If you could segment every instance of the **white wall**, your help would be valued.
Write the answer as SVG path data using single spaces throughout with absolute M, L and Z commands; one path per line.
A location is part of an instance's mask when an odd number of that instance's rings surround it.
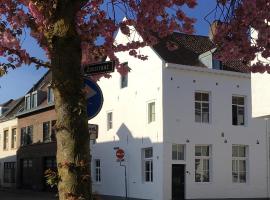
M 124 149 L 126 153 L 126 162 L 128 173 L 128 197 L 151 199 L 162 199 L 162 186 L 163 182 L 162 167 L 163 152 L 161 143 L 163 139 L 162 130 L 162 83 L 161 79 L 162 61 L 148 46 L 139 51 L 149 56 L 148 61 L 142 61 L 129 56 L 128 52 L 117 54 L 121 62 L 127 62 L 131 70 L 128 74 L 128 87 L 120 90 L 120 76 L 117 72 L 113 73 L 110 79 L 102 78 L 98 83 L 103 92 L 104 98 L 104 104 L 101 112 L 89 123 L 99 124 L 99 137 L 96 144 L 92 146 L 92 160 L 101 159 L 101 178 L 102 180 L 100 184 L 93 184 L 93 190 L 102 194 L 121 196 L 125 196 L 124 183 L 124 170 L 116 160 L 114 147 L 119 147 Z M 153 183 L 144 183 L 142 176 L 142 148 L 153 147 L 154 179 Z M 147 121 L 147 103 L 155 100 L 156 108 L 156 121 L 150 124 Z M 113 111 L 113 128 L 107 132 L 106 115 L 108 111 Z M 123 38 L 120 32 L 116 39 L 120 43 L 125 43 L 126 41 L 121 41 Z
M 270 88 L 269 90 L 270 75 L 266 72 L 262 74 L 260 73 L 254 73 L 251 75 L 252 97 L 252 115 L 253 117 L 257 117 L 270 116 Z
M 171 200 L 171 163 L 182 163 L 186 164 L 186 170 L 190 173 L 186 173 L 186 198 L 191 199 L 202 198 L 206 199 L 215 198 L 241 198 L 266 197 L 266 174 L 267 170 L 266 165 L 266 147 L 265 124 L 264 120 L 252 119 L 251 112 L 251 85 L 249 75 L 241 75 L 240 73 L 228 72 L 199 68 L 171 65 L 172 68 L 168 67 L 163 70 L 164 98 L 163 102 L 164 120 L 164 157 L 164 200 Z M 212 163 L 210 169 L 212 179 L 210 183 L 195 183 L 195 144 L 208 144 L 212 146 Z M 232 183 L 232 144 L 241 144 L 248 145 L 249 158 L 248 159 L 248 179 L 247 183 Z M 195 123 L 194 94 L 197 90 L 210 92 L 211 105 L 210 108 L 211 115 L 209 124 Z M 246 101 L 247 123 L 244 127 L 232 125 L 232 96 L 233 94 L 246 96 Z M 171 154 L 171 143 L 186 144 L 186 161 L 182 162 L 172 161 Z M 222 131 L 226 137 L 221 137 Z M 227 143 L 223 143 L 226 138 Z M 185 142 L 188 138 L 189 143 Z
M 14 119 L 3 122 L 0 123 L 0 186 L 9 187 L 15 187 L 15 184 L 11 184 L 3 183 L 4 169 L 4 162 L 16 162 L 16 156 L 17 146 L 17 142 L 15 145 L 16 148 L 12 149 L 11 148 L 11 138 L 12 128 L 16 128 L 17 126 L 17 119 L 18 118 Z M 8 150 L 3 150 L 3 133 L 7 128 L 9 131 L 9 137 Z M 17 136 L 18 134 L 18 129 L 17 131 Z

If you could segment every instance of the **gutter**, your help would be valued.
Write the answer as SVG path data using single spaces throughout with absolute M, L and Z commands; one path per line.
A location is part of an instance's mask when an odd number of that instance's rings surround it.
M 176 69 L 186 71 L 193 71 L 203 73 L 207 73 L 220 75 L 229 76 L 231 77 L 232 76 L 244 78 L 251 79 L 251 74 L 242 73 L 238 72 L 227 71 L 223 70 L 210 69 L 205 67 L 197 66 L 193 66 L 185 65 L 170 63 L 165 63 L 165 68 Z

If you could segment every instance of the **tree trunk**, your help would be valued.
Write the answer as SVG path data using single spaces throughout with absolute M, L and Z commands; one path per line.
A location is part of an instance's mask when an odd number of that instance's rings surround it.
M 59 40 L 56 46 L 54 57 L 52 60 L 53 67 L 52 72 L 55 100 L 55 106 L 57 118 L 56 128 L 57 132 L 57 157 L 58 171 L 60 179 L 58 186 L 59 194 L 59 200 L 91 200 L 90 175 L 90 155 L 89 138 L 87 122 L 86 105 L 86 100 L 83 91 L 83 81 L 80 73 L 81 57 L 80 40 L 73 38 L 68 38 L 63 41 Z
M 55 97 L 55 106 L 57 118 L 56 128 L 57 146 L 57 158 L 58 172 L 60 180 L 58 184 L 59 200 L 92 200 L 91 191 L 90 166 L 90 147 L 87 120 L 86 105 L 86 101 L 83 89 L 84 86 L 81 71 L 81 42 L 79 37 L 75 30 L 75 25 L 65 24 L 64 28 L 68 26 L 74 26 L 71 34 L 62 35 L 58 37 L 54 37 L 52 41 L 53 49 L 52 60 L 52 71 L 53 85 Z

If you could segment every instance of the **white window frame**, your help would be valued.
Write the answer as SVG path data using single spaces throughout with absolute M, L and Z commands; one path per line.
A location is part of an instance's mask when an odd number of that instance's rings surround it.
M 198 123 L 202 123 L 209 124 L 211 119 L 211 93 L 208 91 L 195 91 L 194 94 L 194 106 L 195 122 Z M 207 113 L 202 110 L 206 107 L 203 107 L 203 104 L 208 104 L 208 121 L 204 121 L 203 119 L 204 113 Z M 202 100 L 196 100 L 196 94 L 198 94 L 198 92 L 201 96 L 203 94 L 207 94 L 208 96 L 208 101 L 205 101 L 201 99 Z M 196 117 L 197 116 L 196 113 L 197 109 L 196 111 L 196 104 L 200 104 L 200 108 L 199 112 L 200 114 L 200 118 L 198 121 Z
M 111 130 L 113 127 L 113 111 L 108 111 L 107 114 L 107 130 Z
M 37 91 L 35 91 L 31 93 L 31 108 L 36 108 L 38 103 L 38 95 Z
M 172 144 L 172 152 L 171 150 L 172 154 L 172 160 L 177 161 L 184 161 L 186 156 L 185 155 L 186 149 L 186 145 L 184 144 Z M 176 156 L 174 156 L 174 151 L 174 147 L 176 147 L 176 151 L 175 152 L 176 152 Z M 181 153 L 183 154 L 183 158 L 181 158 Z M 183 150 L 183 152 L 180 151 Z
M 237 95 L 232 95 L 232 121 L 232 125 L 237 126 L 245 126 L 246 124 L 246 98 L 245 96 Z M 242 108 L 244 112 L 243 120 L 243 124 L 240 124 L 239 120 L 239 116 L 240 116 L 238 112 L 239 107 L 240 108 Z M 242 105 L 243 104 L 238 104 L 238 102 L 236 103 L 237 104 L 233 103 L 233 99 L 234 97 L 239 98 L 243 98 L 244 104 Z M 236 124 L 233 124 L 234 123 L 233 114 L 234 116 L 233 110 L 233 106 L 236 106 L 237 112 L 237 120 Z
M 248 175 L 248 145 L 240 145 L 234 144 L 236 145 L 232 145 L 232 182 L 235 183 L 247 183 Z M 239 147 L 244 148 L 245 154 L 245 156 L 240 156 L 239 153 Z M 241 171 L 240 166 L 240 164 L 239 164 L 241 161 L 245 161 L 245 170 Z M 233 154 L 233 147 L 238 147 L 237 154 L 239 155 L 235 156 Z M 245 174 L 245 181 L 241 181 L 240 178 L 240 174 L 243 173 Z M 236 167 L 238 169 L 234 170 L 234 162 L 237 163 L 236 166 Z M 238 175 L 237 176 L 237 180 L 234 179 L 234 174 Z
M 154 101 L 149 101 L 147 104 L 147 110 L 148 124 L 152 123 L 156 121 L 156 102 Z M 154 109 L 152 109 L 153 107 L 150 106 L 152 105 L 154 106 Z
M 148 148 L 143 148 L 142 151 L 143 167 L 142 165 L 143 173 L 143 182 L 146 183 L 152 183 L 153 181 L 153 147 L 146 147 Z M 151 157 L 146 157 L 146 150 L 150 150 L 151 148 L 152 153 Z M 146 164 L 147 164 L 151 165 L 149 166 L 149 170 L 146 170 Z M 149 172 L 149 178 L 147 181 L 147 175 Z
M 6 151 L 9 149 L 9 129 L 4 129 L 3 132 L 3 150 Z
M 17 128 L 14 128 L 14 126 L 11 130 L 11 149 L 16 149 L 17 147 Z
M 95 166 L 95 171 L 94 172 L 95 174 L 94 175 L 96 184 L 97 183 L 101 183 L 101 161 L 102 160 L 98 159 L 93 160 L 96 162 L 94 162 Z M 99 162 L 99 165 L 97 165 L 97 162 Z
M 211 170 L 212 154 L 212 146 L 210 145 L 195 145 L 195 153 L 194 151 L 195 157 L 195 178 L 195 182 L 198 183 L 210 183 L 211 181 Z M 202 155 L 202 148 L 201 151 L 201 155 L 199 156 L 196 155 L 196 147 L 208 147 L 208 156 L 206 155 Z M 196 160 L 199 160 L 200 164 L 202 167 L 202 169 L 197 171 L 196 168 Z M 208 172 L 208 181 L 204 181 L 203 178 L 203 176 L 205 172 Z M 204 161 L 205 161 L 208 160 L 208 170 L 204 169 Z M 200 174 L 200 181 L 197 181 L 196 178 L 196 174 Z
M 53 103 L 54 103 L 54 95 L 53 88 L 50 86 L 48 86 L 47 91 L 47 102 L 48 104 Z
M 25 110 L 27 110 L 31 109 L 31 95 L 29 94 L 28 93 L 25 97 Z

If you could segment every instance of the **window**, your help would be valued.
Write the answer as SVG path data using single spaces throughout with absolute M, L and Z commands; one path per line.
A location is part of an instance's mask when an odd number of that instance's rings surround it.
M 28 145 L 33 143 L 33 126 L 27 126 L 29 127 L 25 127 L 21 128 L 21 143 L 22 147 L 24 145 Z
M 209 123 L 209 93 L 203 92 L 195 92 L 195 122 L 205 123 Z
M 56 121 L 54 120 L 52 121 L 48 121 L 43 123 L 43 142 L 47 142 L 56 141 L 55 132 L 55 126 L 54 128 Z
M 95 181 L 97 182 L 101 182 L 101 168 L 100 161 L 101 160 L 97 159 L 95 161 Z
M 47 169 L 51 169 L 55 170 L 57 167 L 56 157 L 45 157 L 44 160 L 44 168 Z
M 233 145 L 232 148 L 232 178 L 233 182 L 238 183 L 245 183 L 247 179 L 247 146 L 243 145 Z
M 35 91 L 31 93 L 26 95 L 25 98 L 25 110 L 31 110 L 29 109 L 33 108 L 37 107 L 38 103 L 38 91 Z
M 235 125 L 245 125 L 245 98 L 240 96 L 233 96 L 232 99 L 232 124 Z
M 143 157 L 143 176 L 144 182 L 153 182 L 153 151 L 152 146 L 151 148 L 147 148 L 143 149 L 143 153 L 142 151 Z
M 184 160 L 185 158 L 185 145 L 181 144 L 172 144 L 172 160 Z
M 155 102 L 151 102 L 149 103 L 148 104 L 148 123 L 154 122 L 155 120 L 155 116 L 156 118 L 155 113 Z
M 195 182 L 210 182 L 209 168 L 210 162 L 210 146 L 208 145 L 202 145 L 198 146 L 195 146 Z
M 50 121 L 46 122 L 44 122 L 43 125 L 43 142 L 50 142 L 51 138 L 50 140 Z
M 221 70 L 222 68 L 222 62 L 214 58 L 212 60 L 212 68 L 217 70 Z
M 48 87 L 47 95 L 47 99 L 48 103 L 53 103 L 54 101 L 54 95 L 52 87 Z
M 4 182 L 7 183 L 15 183 L 15 162 L 5 162 L 4 165 Z
M 24 159 L 22 160 L 23 164 L 23 168 L 32 168 L 33 164 L 32 160 L 30 159 Z
M 8 150 L 8 145 L 9 139 L 8 134 L 9 136 L 9 131 L 8 130 L 4 130 L 3 143 L 3 150 Z
M 107 130 L 109 130 L 113 128 L 113 113 L 112 112 L 108 112 L 107 115 Z
M 11 148 L 16 148 L 17 138 L 17 129 L 15 128 L 12 129 L 11 142 Z
M 33 108 L 37 107 L 37 92 L 33 92 L 31 98 L 31 108 Z
M 128 86 L 128 70 L 127 71 L 125 70 L 127 73 L 125 75 L 121 75 L 120 80 L 120 88 L 124 88 Z M 129 69 L 128 67 L 128 63 L 126 62 L 122 64 L 124 65 L 124 67 L 128 69 Z
M 25 95 L 25 109 L 28 110 L 31 108 L 31 98 L 29 93 L 26 97 Z

